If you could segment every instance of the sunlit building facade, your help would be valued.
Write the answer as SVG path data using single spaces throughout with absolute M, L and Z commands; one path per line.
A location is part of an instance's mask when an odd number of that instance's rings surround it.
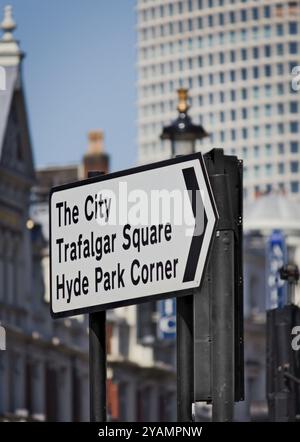
M 199 142 L 197 147 L 200 151 L 221 146 L 228 153 L 236 154 L 245 160 L 244 177 L 245 196 L 251 199 L 259 194 L 277 190 L 295 197 L 299 196 L 300 176 L 299 158 L 300 154 L 300 93 L 292 88 L 292 68 L 300 63 L 300 1 L 246 0 L 138 0 L 137 5 L 138 53 L 138 131 L 139 161 L 143 163 L 170 157 L 170 147 L 167 142 L 162 142 L 159 137 L 162 127 L 173 119 L 176 106 L 176 89 L 181 86 L 189 88 L 191 109 L 190 113 L 194 120 L 200 122 L 211 136 Z

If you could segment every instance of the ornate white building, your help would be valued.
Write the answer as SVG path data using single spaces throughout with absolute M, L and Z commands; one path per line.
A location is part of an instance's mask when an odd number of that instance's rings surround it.
M 44 297 L 46 280 L 42 268 L 42 259 L 46 244 L 40 225 L 32 222 L 29 218 L 29 211 L 31 188 L 35 181 L 35 176 L 22 79 L 21 65 L 23 54 L 12 33 L 15 27 L 11 7 L 7 6 L 1 26 L 3 33 L 0 43 L 0 57 L 1 75 L 4 75 L 4 90 L 0 90 L 0 325 L 6 329 L 6 351 L 0 351 L 0 420 L 53 420 L 58 421 L 89 420 L 87 333 L 87 327 L 84 320 L 72 319 L 62 320 L 54 322 L 50 317 L 49 306 Z

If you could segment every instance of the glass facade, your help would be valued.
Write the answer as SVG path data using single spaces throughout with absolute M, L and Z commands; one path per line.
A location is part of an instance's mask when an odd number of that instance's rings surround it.
M 291 69 L 300 62 L 300 6 L 289 9 L 288 2 L 280 3 L 273 0 L 254 2 L 220 0 L 144 1 L 140 0 L 137 7 L 138 29 L 138 138 L 140 164 L 170 157 L 170 147 L 167 142 L 162 143 L 159 137 L 163 126 L 176 117 L 176 89 L 181 86 L 189 88 L 192 106 L 190 113 L 196 122 L 200 121 L 211 136 L 197 144 L 197 148 L 205 151 L 217 145 L 229 153 L 233 149 L 238 156 L 243 158 L 247 167 L 247 176 L 244 181 L 248 198 L 256 196 L 258 186 L 261 192 L 270 189 L 283 189 L 294 195 L 299 184 L 300 172 L 294 164 L 294 158 L 299 152 L 299 128 L 300 93 L 295 93 L 291 87 Z

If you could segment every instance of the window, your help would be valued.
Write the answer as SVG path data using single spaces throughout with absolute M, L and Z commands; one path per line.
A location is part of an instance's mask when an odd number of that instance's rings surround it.
M 235 23 L 235 13 L 232 11 L 230 11 L 229 16 L 230 23 Z
M 222 131 L 220 131 L 220 138 L 221 142 L 224 142 L 225 140 L 225 133 L 222 129 Z
M 278 152 L 281 156 L 284 152 L 284 145 L 283 143 L 279 143 L 278 146 Z
M 270 57 L 271 55 L 271 46 L 269 45 L 265 45 L 264 48 L 265 57 Z
M 247 70 L 248 69 L 244 68 L 241 70 L 241 74 L 242 80 L 247 80 Z
M 297 54 L 298 50 L 298 44 L 295 42 L 290 42 L 289 45 L 289 53 L 292 54 Z
M 265 116 L 271 116 L 271 105 L 267 104 L 269 105 L 265 105 Z
M 224 73 L 222 72 L 221 71 L 219 75 L 220 83 L 222 83 L 223 85 L 224 81 Z
M 247 128 L 242 128 L 242 135 L 243 139 L 247 139 L 248 137 L 248 132 Z
M 220 121 L 223 122 L 225 121 L 225 115 L 224 111 L 221 111 L 220 114 Z
M 242 88 L 241 92 L 242 94 L 242 98 L 243 100 L 247 100 L 248 95 L 247 90 L 246 88 Z
M 299 131 L 299 125 L 297 121 L 292 121 L 294 122 L 290 122 L 290 132 L 293 133 L 298 133 Z
M 268 164 L 265 165 L 265 167 L 266 175 L 269 176 L 272 174 L 272 165 L 268 163 Z
M 284 113 L 284 105 L 282 103 L 278 103 L 277 106 L 277 112 L 279 115 L 283 115 Z
M 271 14 L 271 11 L 270 6 L 265 6 L 264 9 L 264 17 L 266 18 L 270 18 Z
M 278 123 L 277 126 L 277 130 L 278 134 L 284 134 L 284 124 L 282 123 Z
M 213 17 L 214 16 L 210 15 L 208 17 L 208 25 L 209 27 L 213 27 Z
M 198 29 L 202 29 L 203 25 L 202 21 L 202 17 L 199 17 L 198 20 Z
M 169 3 L 168 8 L 170 17 L 171 16 L 173 15 L 173 4 L 171 3 Z
M 222 25 L 220 26 L 224 25 L 224 16 L 221 12 L 219 15 L 219 25 Z
M 253 7 L 255 8 L 252 8 L 252 16 L 253 20 L 258 20 L 259 18 L 258 8 L 257 7 Z
M 236 37 L 235 31 L 230 31 L 230 41 L 231 43 L 235 43 L 235 35 Z
M 193 24 L 192 19 L 188 19 L 188 30 L 191 31 L 193 30 Z
M 253 109 L 254 118 L 257 119 L 259 118 L 259 107 L 257 106 L 256 105 Z
M 292 193 L 298 193 L 299 191 L 299 182 L 295 181 L 292 181 L 291 184 L 291 189 Z
M 271 75 L 271 66 L 269 65 L 265 65 L 264 69 L 265 73 L 265 75 L 266 77 L 270 77 Z
M 253 47 L 252 51 L 253 53 L 253 57 L 254 59 L 258 59 L 259 57 L 259 48 L 257 47 Z
M 213 95 L 211 92 L 209 95 L 209 104 L 213 104 L 214 100 Z
M 291 161 L 290 165 L 290 169 L 292 173 L 298 173 L 299 169 L 299 162 L 297 161 Z
M 282 63 L 277 63 L 276 68 L 278 76 L 279 75 L 283 75 L 284 73 L 284 67 Z
M 241 56 L 242 60 L 245 60 L 243 61 L 247 60 L 247 50 L 246 49 L 242 49 L 241 52 Z
M 296 22 L 290 22 L 289 25 L 289 34 L 292 35 L 297 35 L 298 31 L 298 23 Z
M 241 20 L 242 22 L 246 22 L 247 20 L 247 11 L 243 9 L 242 11 L 241 9 Z
M 236 60 L 236 56 L 235 51 L 232 51 L 231 49 L 230 54 L 230 60 L 231 62 L 235 62 Z
M 247 41 L 247 30 L 243 29 L 241 31 L 241 40 L 243 41 Z
M 234 121 L 236 120 L 236 111 L 235 110 L 231 110 L 231 120 Z
M 266 144 L 265 147 L 265 152 L 267 157 L 270 157 L 272 153 L 272 149 L 271 144 Z
M 199 95 L 198 98 L 198 102 L 199 106 L 202 106 L 203 104 L 203 99 L 202 95 Z
M 255 177 L 259 177 L 260 167 L 261 166 L 255 165 L 254 168 L 254 175 Z
M 254 79 L 258 79 L 259 77 L 259 69 L 256 65 L 254 68 L 253 66 L 253 77 Z
M 231 101 L 236 101 L 236 91 L 235 90 L 232 90 L 230 91 Z
M 260 129 L 259 126 L 254 126 L 253 130 L 254 132 L 254 137 L 257 138 L 258 138 L 260 133 Z
M 213 85 L 213 77 L 214 79 L 213 74 L 209 74 L 209 84 L 212 85 Z
M 272 125 L 268 124 L 266 125 L 265 126 L 265 135 L 267 136 L 271 136 L 271 126 Z
M 279 43 L 281 44 L 277 44 L 276 47 L 277 55 L 283 55 L 284 49 L 284 48 L 283 44 Z
M 193 1 L 192 0 L 188 0 L 188 8 L 189 12 L 192 12 L 193 8 Z
M 248 113 L 246 108 L 242 108 L 242 117 L 243 119 L 247 119 L 247 115 Z
M 181 14 L 183 11 L 183 4 L 181 0 L 178 4 L 178 12 Z
M 259 98 L 259 88 L 258 86 L 254 86 L 253 89 L 253 97 L 255 98 Z
M 183 22 L 179 21 L 178 24 L 178 29 L 179 33 L 182 33 L 183 31 Z
M 220 94 L 220 102 L 223 103 L 224 103 L 225 99 L 225 95 L 223 91 L 221 91 Z
M 278 162 L 278 173 L 282 175 L 284 174 L 284 163 L 280 162 L 279 164 Z
M 230 78 L 231 82 L 234 82 L 236 78 L 235 72 L 236 71 L 232 70 L 230 72 Z
M 277 95 L 283 95 L 284 93 L 284 87 L 282 83 L 278 83 L 280 84 L 277 84 Z
M 248 155 L 248 151 L 247 147 L 243 147 L 242 150 L 243 154 L 243 158 L 246 159 Z
M 266 193 L 270 193 L 272 190 L 272 185 L 271 184 L 267 184 L 266 187 Z
M 203 66 L 203 61 L 202 56 L 199 56 L 198 59 L 198 66 L 201 67 Z
M 209 54 L 209 65 L 213 65 L 213 55 L 211 54 Z
M 259 157 L 259 146 L 255 145 L 254 148 L 254 157 L 257 158 Z
M 292 101 L 294 102 L 290 102 L 290 112 L 293 113 L 298 113 L 298 102 Z
M 276 27 L 276 32 L 277 36 L 282 36 L 284 33 L 283 29 L 283 25 L 281 24 L 277 24 Z
M 201 87 L 203 86 L 203 78 L 200 74 L 198 77 L 198 86 Z
M 253 39 L 256 40 L 257 40 L 259 35 L 258 31 L 258 27 L 253 27 L 252 29 Z
M 271 37 L 271 26 L 267 25 L 265 26 L 264 27 L 264 37 L 267 38 Z
M 236 133 L 235 129 L 231 129 L 231 138 L 232 140 L 236 140 Z
M 224 54 L 225 53 L 221 52 L 219 54 L 219 60 L 220 64 L 224 64 L 224 58 L 225 60 L 224 55 Z

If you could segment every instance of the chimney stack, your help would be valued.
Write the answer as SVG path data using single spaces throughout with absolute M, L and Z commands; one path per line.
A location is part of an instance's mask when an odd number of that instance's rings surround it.
M 102 130 L 94 130 L 89 132 L 88 137 L 88 147 L 87 152 L 83 158 L 83 168 L 84 178 L 87 178 L 89 171 L 93 171 L 95 170 L 103 172 L 108 173 L 109 167 L 109 156 L 104 150 L 104 135 Z

